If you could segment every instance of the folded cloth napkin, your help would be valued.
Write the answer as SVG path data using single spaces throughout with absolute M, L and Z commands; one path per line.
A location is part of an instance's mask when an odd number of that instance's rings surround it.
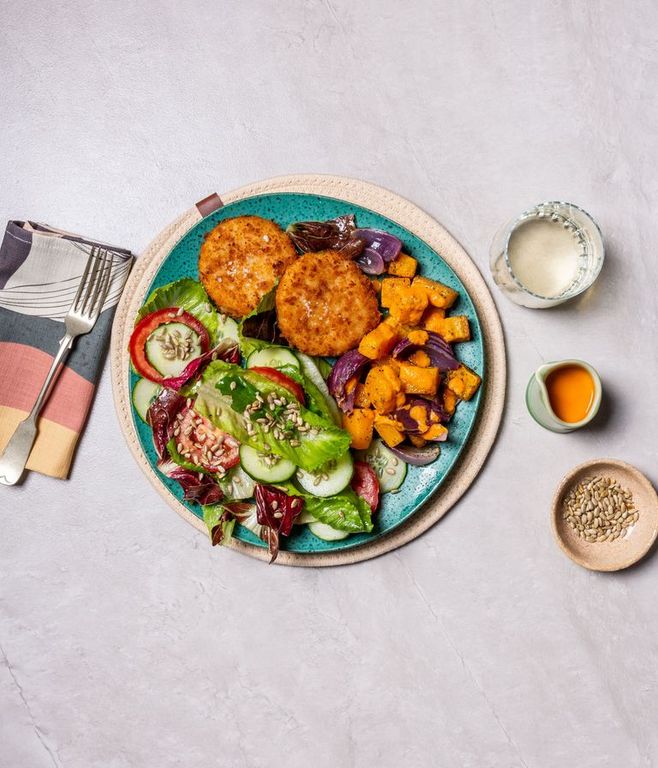
M 113 254 L 113 272 L 107 298 L 92 332 L 76 340 L 62 371 L 41 413 L 38 424 L 38 434 L 26 468 L 59 478 L 67 478 L 77 442 L 89 410 L 107 346 L 114 311 L 133 262 L 131 252 L 33 222 L 9 221 L 0 250 L 0 453 L 4 448 L 17 425 L 31 410 L 64 334 L 64 318 L 74 298 L 92 246 L 102 246 Z

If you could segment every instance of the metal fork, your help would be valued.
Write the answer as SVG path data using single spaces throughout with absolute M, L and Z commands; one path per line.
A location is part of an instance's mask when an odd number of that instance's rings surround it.
M 76 338 L 91 331 L 100 313 L 110 286 L 112 266 L 112 254 L 103 248 L 92 247 L 74 300 L 65 318 L 65 333 L 53 362 L 30 413 L 17 427 L 0 457 L 0 484 L 13 485 L 19 481 L 23 473 L 37 434 L 37 419 L 42 408 L 50 394 Z

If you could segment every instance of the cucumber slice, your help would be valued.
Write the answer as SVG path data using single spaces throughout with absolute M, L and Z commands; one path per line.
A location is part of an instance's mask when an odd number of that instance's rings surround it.
M 247 445 L 241 445 L 240 450 L 240 459 L 243 469 L 253 478 L 257 480 L 269 483 L 283 482 L 288 479 L 295 473 L 296 465 L 290 461 L 271 454 L 264 454 L 254 449 Z
M 272 347 L 254 351 L 248 358 L 246 364 L 246 368 L 261 367 L 268 367 L 277 369 L 289 365 L 299 370 L 300 364 L 296 356 L 290 351 L 284 348 L 276 347 Z
M 348 532 L 343 531 L 332 528 L 328 525 L 318 521 L 309 523 L 309 530 L 316 536 L 322 540 L 327 541 L 336 541 L 344 539 L 350 536 Z
M 254 494 L 255 486 L 255 480 L 239 465 L 232 469 L 225 480 L 218 482 L 227 500 L 242 500 L 252 498 Z
M 158 384 L 147 379 L 141 378 L 135 384 L 132 391 L 132 402 L 136 412 L 145 423 L 147 412 L 151 404 L 161 391 L 162 387 Z
M 201 349 L 198 335 L 188 326 L 182 323 L 173 322 L 161 325 L 150 335 L 146 342 L 145 349 L 147 359 L 158 371 L 162 375 L 167 378 L 178 376 L 185 368 L 191 360 L 201 355 Z M 188 341 L 192 344 L 187 349 L 184 360 L 177 353 L 177 348 Z
M 341 492 L 350 483 L 353 472 L 353 462 L 349 451 L 340 458 L 329 462 L 314 472 L 307 472 L 299 468 L 296 474 L 296 479 L 302 489 L 317 497 L 329 497 Z
M 375 439 L 366 451 L 360 452 L 359 457 L 370 465 L 377 475 L 382 493 L 392 492 L 398 489 L 403 483 L 407 473 L 407 464 L 401 459 L 391 452 L 385 444 L 379 439 Z
M 217 337 L 218 339 L 229 338 L 238 341 L 239 336 L 238 325 L 236 321 L 227 315 L 218 314 L 218 322 Z

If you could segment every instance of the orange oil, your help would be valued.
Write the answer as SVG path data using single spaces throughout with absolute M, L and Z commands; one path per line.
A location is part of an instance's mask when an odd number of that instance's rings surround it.
M 573 423 L 579 422 L 587 416 L 593 404 L 595 392 L 594 380 L 588 371 L 580 365 L 569 364 L 553 370 L 547 377 L 545 382 L 548 393 L 550 405 L 556 416 L 564 422 Z

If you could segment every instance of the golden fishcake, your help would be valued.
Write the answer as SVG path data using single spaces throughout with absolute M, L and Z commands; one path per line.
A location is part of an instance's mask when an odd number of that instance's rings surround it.
M 371 283 L 355 263 L 334 250 L 304 254 L 288 267 L 280 281 L 276 293 L 276 308 L 280 330 L 291 345 L 310 355 L 319 356 L 337 356 L 357 346 L 361 338 L 378 324 L 380 317 L 376 292 Z
M 256 216 L 241 216 L 221 222 L 208 233 L 201 248 L 199 259 L 200 280 L 220 311 L 235 318 L 240 318 L 254 310 L 263 296 L 272 289 L 289 264 L 296 260 L 297 254 L 290 238 L 275 222 Z

